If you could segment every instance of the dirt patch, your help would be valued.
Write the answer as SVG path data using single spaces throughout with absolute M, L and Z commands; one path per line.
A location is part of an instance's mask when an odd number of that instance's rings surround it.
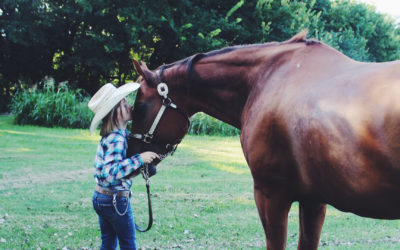
M 61 171 L 45 173 L 35 173 L 31 171 L 26 171 L 23 176 L 11 176 L 4 172 L 0 182 L 0 190 L 5 190 L 15 188 L 19 188 L 30 187 L 33 185 L 45 185 L 57 182 L 69 182 L 91 178 L 89 177 L 93 175 L 93 168 L 87 168 L 79 170 L 71 171 Z

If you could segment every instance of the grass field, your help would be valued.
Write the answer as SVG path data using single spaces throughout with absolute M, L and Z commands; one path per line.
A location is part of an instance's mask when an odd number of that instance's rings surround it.
M 12 116 L 0 116 L 0 249 L 97 249 L 100 244 L 100 235 L 96 213 L 92 210 L 91 198 L 94 187 L 92 168 L 96 147 L 99 137 L 95 135 L 91 136 L 86 130 L 17 126 L 12 124 Z M 238 137 L 227 137 L 187 136 L 179 147 L 175 155 L 166 159 L 158 168 L 158 174 L 151 179 L 152 197 L 155 222 L 150 232 L 137 234 L 139 247 L 143 249 L 171 249 L 175 248 L 194 249 L 264 249 L 265 239 L 253 198 L 251 176 L 242 154 Z M 400 249 L 400 221 L 372 220 L 341 212 L 329 206 L 321 238 L 320 249 Z M 134 197 L 132 202 L 137 221 L 143 226 L 147 221 L 147 211 L 144 181 L 139 177 L 135 179 L 133 189 Z M 294 202 L 289 217 L 288 240 L 287 249 L 296 249 L 298 237 L 298 206 Z

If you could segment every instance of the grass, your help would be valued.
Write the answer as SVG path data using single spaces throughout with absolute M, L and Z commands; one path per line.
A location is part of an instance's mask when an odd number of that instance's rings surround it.
M 96 147 L 99 137 L 95 135 L 90 136 L 87 130 L 37 127 L 12 125 L 12 116 L 0 116 L 0 249 L 98 249 L 100 244 L 100 235 L 97 217 L 92 208 L 91 199 L 94 186 L 92 168 Z M 238 137 L 187 136 L 178 149 L 175 155 L 166 159 L 158 168 L 158 174 L 152 178 L 151 184 L 155 224 L 149 233 L 137 233 L 139 247 L 145 249 L 171 249 L 175 248 L 194 249 L 264 249 L 264 235 L 253 198 L 251 176 L 242 154 Z M 320 249 L 400 249 L 400 222 L 368 219 L 345 213 L 329 207 L 321 238 Z M 147 211 L 144 181 L 140 177 L 135 179 L 133 189 L 134 194 L 133 205 L 138 224 L 143 225 L 147 222 Z M 288 240 L 287 249 L 296 249 L 298 237 L 298 205 L 294 202 L 289 217 Z

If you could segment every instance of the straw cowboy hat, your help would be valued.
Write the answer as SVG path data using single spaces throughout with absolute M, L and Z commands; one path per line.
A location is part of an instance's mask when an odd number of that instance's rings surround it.
M 117 88 L 112 84 L 108 83 L 101 87 L 90 100 L 88 106 L 95 114 L 92 120 L 90 127 L 90 133 L 92 133 L 97 127 L 101 121 L 112 109 L 116 105 L 125 97 L 129 94 L 136 90 L 140 87 L 139 83 L 134 82 L 132 83 L 128 83 Z

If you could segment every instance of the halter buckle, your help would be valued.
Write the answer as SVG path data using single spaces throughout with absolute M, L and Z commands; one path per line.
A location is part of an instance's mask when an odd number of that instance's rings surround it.
M 143 142 L 147 143 L 151 143 L 151 142 L 153 138 L 153 134 L 147 134 L 149 133 L 143 135 L 143 140 L 142 138 Z
M 162 101 L 163 105 L 168 107 L 169 106 L 172 104 L 172 100 L 169 98 L 164 98 Z

